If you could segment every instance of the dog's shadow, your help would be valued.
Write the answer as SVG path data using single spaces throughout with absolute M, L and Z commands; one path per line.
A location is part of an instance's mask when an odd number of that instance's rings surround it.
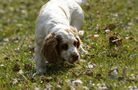
M 46 75 L 51 75 L 49 76 L 54 75 L 60 75 L 67 72 L 67 71 L 75 66 L 74 64 L 64 63 L 60 64 L 50 64 L 46 66 Z
M 48 76 L 53 76 L 54 75 L 55 76 L 62 75 L 68 72 L 68 70 L 76 66 L 74 64 L 66 63 L 62 63 L 60 64 L 47 64 L 46 67 L 46 73 L 40 73 L 36 75 L 39 76 L 43 75 Z

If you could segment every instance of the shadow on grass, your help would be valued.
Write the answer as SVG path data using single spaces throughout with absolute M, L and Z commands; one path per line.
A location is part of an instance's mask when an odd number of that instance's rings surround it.
M 55 81 L 59 78 L 56 78 L 57 76 L 64 75 L 68 72 L 68 70 L 73 68 L 74 67 L 76 66 L 73 64 L 65 63 L 61 63 L 63 64 L 47 64 L 46 67 L 46 73 L 41 74 L 43 73 L 37 74 L 35 68 L 32 69 L 31 72 L 29 70 L 27 76 L 25 75 L 29 81 L 34 82 L 40 81 L 49 82 L 53 80 Z
M 44 75 L 48 76 L 46 75 L 50 76 L 57 75 L 61 75 L 65 73 L 70 69 L 76 66 L 73 64 L 63 63 L 61 64 L 48 64 L 46 67 L 46 74 Z
M 66 74 L 68 71 L 70 69 L 76 66 L 73 64 L 66 63 L 63 63 L 59 64 L 47 64 L 46 67 L 46 73 L 41 74 L 43 73 L 37 74 L 36 75 L 36 71 L 34 67 L 31 73 L 29 73 L 29 76 L 33 76 L 35 73 L 35 76 L 39 76 L 43 75 L 48 76 L 56 76 Z

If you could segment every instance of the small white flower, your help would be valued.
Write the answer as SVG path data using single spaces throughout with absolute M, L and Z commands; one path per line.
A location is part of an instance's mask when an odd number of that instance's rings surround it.
M 99 37 L 99 35 L 94 35 L 94 37 Z
M 64 81 L 68 84 L 71 84 L 71 80 L 68 79 Z
M 134 24 L 131 22 L 129 22 L 128 25 L 131 26 Z
M 53 86 L 52 85 L 48 83 L 47 85 L 46 83 L 46 88 L 44 89 L 48 90 L 52 90 Z
M 35 87 L 34 90 L 42 90 L 38 87 Z
M 3 67 L 5 65 L 1 64 L 0 67 Z
M 101 84 L 99 83 L 96 85 L 99 87 L 101 87 Z
M 72 85 L 75 86 L 82 85 L 82 81 L 80 80 L 76 80 L 72 82 Z
M 16 26 L 20 27 L 24 25 L 22 24 L 16 24 Z
M 19 70 L 18 74 L 23 74 L 24 73 L 22 69 L 20 70 Z
M 89 88 L 85 86 L 83 86 L 83 90 L 89 90 Z
M 90 69 L 94 67 L 92 64 L 89 64 L 88 67 Z
M 5 42 L 9 42 L 9 38 L 5 38 L 3 39 Z
M 56 86 L 58 87 L 56 88 L 61 89 L 61 86 L 59 85 Z
M 129 39 L 131 37 L 125 37 L 125 39 Z
M 136 78 L 134 74 L 132 74 L 131 73 L 130 78 L 134 80 Z
M 72 86 L 70 86 L 70 89 L 72 90 L 76 90 L 76 88 Z
M 109 80 L 112 80 L 117 78 L 118 76 L 118 68 L 116 66 L 116 68 L 110 71 L 109 70 L 108 76 Z
M 99 87 L 99 90 L 108 90 L 108 88 L 106 87 Z
M 131 86 L 127 87 L 130 89 L 133 89 L 133 87 Z
M 92 85 L 95 86 L 94 82 Z
M 82 62 L 86 62 L 86 60 L 79 59 L 81 60 L 78 61 Z
M 114 16 L 117 17 L 118 17 L 118 13 L 115 13 Z
M 104 31 L 104 33 L 108 33 L 112 32 L 108 29 Z

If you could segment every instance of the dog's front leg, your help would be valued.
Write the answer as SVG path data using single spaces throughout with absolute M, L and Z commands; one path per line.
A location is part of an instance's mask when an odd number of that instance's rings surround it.
M 46 65 L 45 60 L 41 52 L 41 47 L 36 44 L 35 47 L 35 57 L 36 69 L 36 73 L 45 73 L 46 71 Z
M 88 54 L 88 51 L 84 50 L 81 44 L 80 49 L 80 51 L 86 54 Z

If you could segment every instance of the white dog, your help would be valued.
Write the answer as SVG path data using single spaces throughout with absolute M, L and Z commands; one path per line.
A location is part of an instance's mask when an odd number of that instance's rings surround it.
M 45 65 L 46 65 L 45 61 L 47 61 L 50 63 L 55 63 L 61 60 L 62 61 L 67 61 L 71 63 L 73 63 L 78 60 L 79 60 L 80 56 L 78 51 L 79 49 L 79 48 L 83 50 L 82 46 L 81 48 L 81 43 L 80 39 L 78 35 L 78 30 L 80 29 L 84 19 L 84 15 L 83 11 L 80 6 L 81 5 L 82 5 L 87 1 L 85 0 L 51 0 L 41 8 L 39 15 L 36 22 L 35 41 L 35 57 L 36 69 L 37 73 L 42 73 L 46 72 Z

